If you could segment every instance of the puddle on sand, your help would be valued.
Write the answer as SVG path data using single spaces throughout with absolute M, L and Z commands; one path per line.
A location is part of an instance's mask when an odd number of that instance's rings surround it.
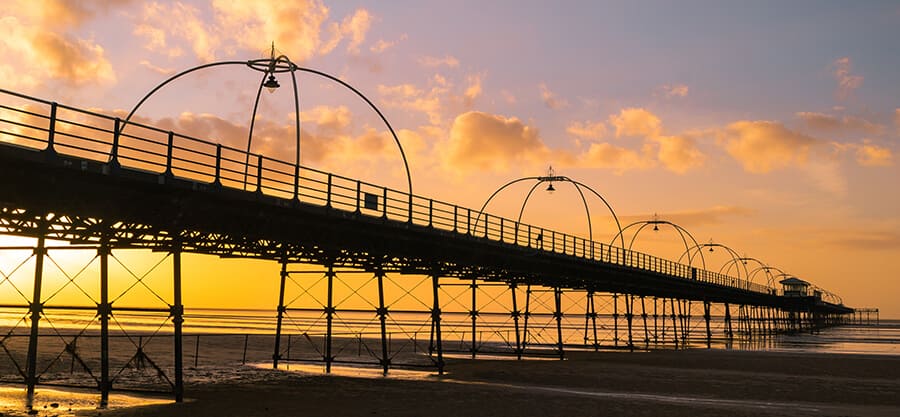
M 400 369 L 391 368 L 387 376 L 383 375 L 382 368 L 367 366 L 355 366 L 342 364 L 332 366 L 330 375 L 358 378 L 367 378 L 371 379 L 380 378 L 411 380 L 427 380 L 435 378 L 438 376 L 436 372 L 432 371 Z M 301 364 L 291 363 L 279 368 L 279 371 L 294 372 L 302 374 L 315 375 L 326 375 L 325 370 L 325 366 L 321 364 Z M 251 365 L 258 368 L 271 369 L 271 363 L 259 363 Z
M 24 387 L 0 387 L 0 416 L 51 416 L 64 417 L 75 416 L 76 411 L 89 410 L 96 410 L 99 405 L 100 397 L 99 392 L 55 389 L 37 387 L 35 394 L 33 410 L 30 415 L 26 407 L 26 393 Z M 108 409 L 115 409 L 139 406 L 169 403 L 173 400 L 114 393 L 110 393 Z

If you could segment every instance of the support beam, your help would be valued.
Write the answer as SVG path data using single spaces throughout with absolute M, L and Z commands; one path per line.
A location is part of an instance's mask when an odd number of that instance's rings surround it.
M 641 316 L 643 321 L 644 335 L 645 348 L 649 348 L 649 342 L 650 340 L 647 319 L 647 315 L 645 302 L 645 298 L 643 295 L 639 297 L 641 301 L 642 311 Z
M 288 275 L 287 268 L 288 261 L 286 253 L 284 254 L 281 263 L 280 279 L 278 303 L 274 346 L 273 361 L 273 369 L 277 369 L 281 356 L 280 346 L 283 320 L 284 315 L 286 308 L 284 304 L 286 279 Z
M 383 282 L 385 274 L 381 266 L 378 266 L 375 271 L 375 275 L 377 279 L 379 305 L 377 312 L 380 322 L 381 344 L 382 357 L 380 359 L 380 364 L 382 365 L 383 375 L 387 376 L 390 366 L 390 359 L 388 355 L 388 345 L 386 327 L 386 323 L 388 311 L 384 301 L 384 284 Z
M 632 325 L 633 315 L 633 309 L 634 299 L 633 295 L 627 295 L 627 293 L 624 297 L 625 301 L 626 313 L 626 318 L 628 334 L 628 348 L 633 351 L 634 350 Z
M 528 324 L 531 313 L 530 312 L 530 302 L 532 291 L 531 286 L 529 283 L 526 288 L 526 297 L 524 317 L 523 336 L 521 349 L 523 353 L 529 341 Z M 521 355 L 518 356 L 521 358 Z
M 174 372 L 175 398 L 176 402 L 182 402 L 184 389 L 183 378 L 183 336 L 182 331 L 184 311 L 182 301 L 182 283 L 181 246 L 175 246 L 172 253 L 173 259 L 173 301 L 172 312 L 174 328 Z
M 520 313 L 517 304 L 517 284 L 514 282 L 510 282 L 509 286 L 512 302 L 512 309 L 510 313 L 514 323 L 515 339 L 515 352 L 517 359 L 522 360 L 522 348 L 519 325 L 519 319 Z
M 42 312 L 41 292 L 42 286 L 44 257 L 46 254 L 45 239 L 44 235 L 47 225 L 46 220 L 41 219 L 41 232 L 38 238 L 37 244 L 34 250 L 35 262 L 34 282 L 33 295 L 30 306 L 31 320 L 31 329 L 27 354 L 26 377 L 26 407 L 31 411 L 33 406 L 35 388 L 38 378 L 36 373 L 39 329 L 39 323 Z
M 591 313 L 592 326 L 593 334 L 593 346 L 595 351 L 599 351 L 599 343 L 597 329 L 597 314 L 596 310 L 594 292 L 590 291 L 588 296 L 590 301 Z
M 711 338 L 712 336 L 710 322 L 711 318 L 710 309 L 710 304 L 708 301 L 704 301 L 704 316 L 706 327 L 706 334 L 707 348 L 710 349 L 711 347 Z
M 730 311 L 730 307 L 729 303 L 725 303 L 725 319 L 726 334 L 729 340 L 733 339 L 732 319 Z
M 561 301 L 562 289 L 557 286 L 554 290 L 554 294 L 555 308 L 554 317 L 556 321 L 557 327 L 557 340 L 558 354 L 561 360 L 564 359 L 564 343 L 562 331 L 562 320 L 563 314 L 561 308 Z
M 102 240 L 98 253 L 100 260 L 100 302 L 97 308 L 101 328 L 100 331 L 100 340 L 101 346 L 100 351 L 101 373 L 99 385 L 101 396 L 99 408 L 103 409 L 107 408 L 109 400 L 109 394 L 111 387 L 109 376 L 109 322 L 111 310 L 111 306 L 109 302 L 109 257 L 111 250 L 108 237 L 104 236 Z
M 614 339 L 613 337 L 614 342 L 614 346 L 618 346 L 619 339 L 618 332 L 618 316 L 619 318 L 618 309 L 618 302 L 617 304 L 618 297 L 618 293 L 613 293 L 612 298 L 613 296 L 613 315 Z
M 434 337 L 437 356 L 436 364 L 438 369 L 438 374 L 443 376 L 444 370 L 444 366 L 441 329 L 441 312 L 439 298 L 439 273 L 436 268 L 431 275 L 432 279 L 433 295 L 432 324 L 434 331 Z
M 332 339 L 333 333 L 333 317 L 335 312 L 335 308 L 333 304 L 333 286 L 335 275 L 333 262 L 329 261 L 327 265 L 326 280 L 327 278 L 327 286 L 326 305 L 324 311 L 326 318 L 325 355 L 324 356 L 325 367 L 326 374 L 330 374 L 332 365 L 334 358 L 332 355 L 332 347 L 333 343 Z
M 471 320 L 471 355 L 472 359 L 476 359 L 477 349 L 477 319 L 478 315 L 477 302 L 477 290 L 478 286 L 476 277 L 473 277 L 470 284 L 471 292 L 471 309 L 469 313 Z

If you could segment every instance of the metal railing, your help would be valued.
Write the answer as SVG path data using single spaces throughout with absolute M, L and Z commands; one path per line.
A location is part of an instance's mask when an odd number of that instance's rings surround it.
M 453 204 L 407 193 L 378 185 L 271 158 L 135 122 L 124 123 L 121 119 L 0 89 L 4 102 L 0 104 L 0 141 L 53 154 L 57 153 L 104 163 L 111 170 L 126 167 L 228 188 L 243 190 L 383 220 L 423 226 L 542 252 L 559 254 L 658 273 L 672 278 L 696 281 L 764 294 L 777 294 L 775 288 L 642 253 L 515 221 Z M 9 100 L 18 101 L 18 105 L 8 104 Z

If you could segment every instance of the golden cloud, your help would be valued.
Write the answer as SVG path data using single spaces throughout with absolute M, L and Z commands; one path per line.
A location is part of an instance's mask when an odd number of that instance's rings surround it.
M 654 137 L 659 135 L 661 127 L 661 121 L 657 116 L 645 109 L 641 108 L 626 108 L 621 110 L 618 115 L 611 115 L 609 118 L 610 124 L 615 128 L 615 132 L 616 137 L 628 137 L 632 136 L 641 137 Z
M 7 84 L 7 88 L 30 88 L 52 79 L 70 86 L 80 86 L 91 83 L 115 81 L 115 75 L 102 47 L 92 40 L 80 38 L 70 33 L 70 29 L 77 27 L 93 16 L 94 12 L 88 7 L 97 5 L 49 0 L 36 1 L 15 1 L 4 5 L 6 9 L 4 15 L 0 20 L 0 52 L 6 57 L 0 65 L 0 73 Z
M 660 136 L 653 139 L 659 144 L 658 159 L 670 170 L 679 174 L 683 174 L 694 168 L 702 166 L 705 160 L 705 156 L 696 146 L 695 140 L 691 138 L 683 136 Z
M 876 145 L 866 140 L 863 144 L 857 146 L 856 153 L 856 160 L 860 165 L 873 167 L 876 166 L 889 166 L 893 165 L 893 154 L 890 149 Z
M 482 170 L 504 170 L 509 168 L 512 163 L 516 162 L 536 160 L 547 153 L 546 147 L 539 137 L 537 129 L 527 125 L 515 117 L 510 118 L 476 111 L 469 111 L 456 117 L 451 127 L 446 159 L 455 167 L 467 167 Z
M 726 150 L 732 157 L 741 162 L 745 170 L 756 173 L 763 173 L 797 164 L 802 165 L 807 161 L 811 148 L 821 142 L 816 139 L 793 131 L 776 122 L 766 121 L 738 121 L 727 126 L 720 134 L 720 138 L 723 142 Z
M 302 62 L 314 56 L 329 54 L 342 42 L 346 42 L 348 52 L 357 53 L 371 26 L 373 16 L 365 9 L 357 9 L 338 22 L 329 22 L 329 9 L 319 0 L 296 2 L 287 2 L 275 0 L 212 0 L 212 16 L 207 16 L 198 8 L 178 2 L 169 4 L 149 3 L 144 5 L 134 33 L 145 39 L 145 49 L 176 57 L 180 52 L 180 43 L 186 43 L 196 56 L 203 61 L 213 61 L 217 57 L 234 55 L 237 48 L 261 51 L 274 40 L 276 48 L 296 62 Z M 323 39 L 323 33 L 327 33 L 328 39 Z
M 614 170 L 618 174 L 634 169 L 646 169 L 654 166 L 654 162 L 652 156 L 650 156 L 651 150 L 649 147 L 645 146 L 640 153 L 634 150 L 608 143 L 592 143 L 585 154 L 582 155 L 582 164 L 589 168 L 606 168 Z
M 754 215 L 756 211 L 750 208 L 735 206 L 715 206 L 705 209 L 682 211 L 678 212 L 623 216 L 619 219 L 624 223 L 630 223 L 654 219 L 654 215 L 661 220 L 669 221 L 687 229 L 711 224 L 722 224 L 727 218 L 742 217 L 746 217 Z
M 607 132 L 606 125 L 602 122 L 598 122 L 586 121 L 582 122 L 578 121 L 573 121 L 566 127 L 566 132 L 578 138 L 585 139 L 594 139 L 592 140 L 600 139 L 606 136 Z

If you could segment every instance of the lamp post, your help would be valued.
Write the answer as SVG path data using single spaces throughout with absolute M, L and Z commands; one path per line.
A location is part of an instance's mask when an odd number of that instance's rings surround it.
M 687 255 L 688 265 L 692 266 L 694 256 L 692 252 L 696 251 L 699 253 L 704 249 L 708 249 L 709 252 L 713 252 L 716 247 L 721 248 L 726 250 L 730 254 L 732 258 L 729 262 L 736 262 L 744 267 L 744 276 L 747 277 L 749 276 L 745 263 L 741 261 L 742 257 L 735 251 L 731 248 L 723 244 L 711 242 L 707 243 L 699 244 L 686 250 L 678 259 L 679 263 Z M 738 277 L 740 280 L 740 269 L 738 269 Z M 704 255 L 701 254 L 701 260 Z
M 300 124 L 300 108 L 297 72 L 309 73 L 332 81 L 348 89 L 360 98 L 377 114 L 391 134 L 398 148 L 404 166 L 407 179 L 408 205 L 408 221 L 412 223 L 413 199 L 413 190 L 409 165 L 403 148 L 395 131 L 387 119 L 377 106 L 367 97 L 354 87 L 342 80 L 330 74 L 313 69 L 301 67 L 294 63 L 285 55 L 275 55 L 274 43 L 269 57 L 244 61 L 219 61 L 196 66 L 175 74 L 154 87 L 134 106 L 125 119 L 121 129 L 125 128 L 130 120 L 141 106 L 154 94 L 165 86 L 179 78 L 199 70 L 220 66 L 233 65 L 245 66 L 255 71 L 261 72 L 262 76 L 254 104 L 249 127 L 244 176 L 244 185 L 246 189 L 246 180 L 256 116 L 263 87 L 274 93 L 280 86 L 275 74 L 290 73 L 292 82 L 295 112 L 295 182 L 298 181 L 301 163 L 300 144 L 301 133 Z
M 587 190 L 603 202 L 611 214 L 615 222 L 622 247 L 624 249 L 624 238 L 622 238 L 622 228 L 617 216 L 613 209 L 604 197 L 592 188 L 578 181 L 566 176 L 557 175 L 551 165 L 546 176 L 531 176 L 519 178 L 508 182 L 493 192 L 482 206 L 477 215 L 474 224 L 473 230 L 477 229 L 478 224 L 485 210 L 489 204 L 500 192 L 509 187 L 520 182 L 529 181 L 535 181 L 523 200 L 516 222 L 516 224 L 520 224 L 526 206 L 537 187 L 544 183 L 548 184 L 545 190 L 551 194 L 555 192 L 554 182 L 559 183 L 569 183 L 576 189 L 582 201 L 585 211 L 588 230 L 588 239 L 593 243 L 592 224 L 589 206 L 583 190 Z
M 684 244 L 686 251 L 693 247 L 689 244 L 688 239 L 692 242 L 694 247 L 699 246 L 697 240 L 684 228 L 670 221 L 659 219 L 659 216 L 655 214 L 653 219 L 649 220 L 643 220 L 634 222 L 622 228 L 620 234 L 623 235 L 628 230 L 636 226 L 637 229 L 629 242 L 627 248 L 630 252 L 637 237 L 643 230 L 649 226 L 653 226 L 652 231 L 659 231 L 659 225 L 670 226 L 676 230 Z M 701 250 L 700 255 L 704 270 L 706 265 Z M 616 235 L 611 242 L 615 242 L 619 235 Z

